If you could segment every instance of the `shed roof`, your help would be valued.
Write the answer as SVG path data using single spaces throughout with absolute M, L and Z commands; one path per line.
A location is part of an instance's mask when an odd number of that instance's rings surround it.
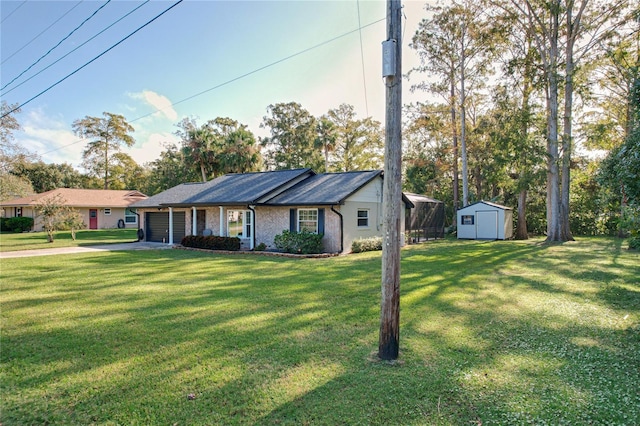
M 337 173 L 326 173 L 312 176 L 274 197 L 268 200 L 263 204 L 270 205 L 333 205 L 342 204 L 350 196 L 375 178 L 381 175 L 383 171 L 377 170 L 370 171 L 357 171 Z
M 475 208 L 478 204 L 482 204 L 499 209 L 504 210 L 512 210 L 512 208 L 506 206 L 491 202 L 487 201 L 479 201 L 477 202 L 469 205 L 465 207 L 458 210 L 458 212 L 462 211 L 466 209 L 470 209 L 475 210 Z
M 67 206 L 76 208 L 83 207 L 121 208 L 128 207 L 133 203 L 148 198 L 145 194 L 135 190 L 112 190 L 90 189 L 64 188 L 59 188 L 53 190 L 7 201 L 0 203 L 0 206 L 8 207 L 34 206 L 41 203 L 44 199 L 58 196 L 62 198 Z

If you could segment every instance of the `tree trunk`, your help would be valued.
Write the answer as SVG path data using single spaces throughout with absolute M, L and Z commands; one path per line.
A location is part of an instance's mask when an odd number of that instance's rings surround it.
M 483 187 L 483 178 L 480 165 L 475 166 L 475 178 L 476 196 L 476 200 L 480 200 L 483 199 L 484 190 Z
M 560 204 L 558 158 L 558 78 L 557 74 L 558 54 L 558 35 L 559 19 L 558 17 L 560 8 L 559 1 L 556 0 L 552 6 L 552 24 L 550 34 L 550 38 L 549 59 L 546 68 L 546 72 L 548 80 L 547 92 L 547 214 L 547 241 L 562 241 L 560 225 Z
M 462 178 L 463 200 L 463 207 L 465 207 L 469 204 L 468 183 L 468 167 L 467 160 L 466 137 L 466 123 L 465 94 L 465 72 L 464 68 L 465 64 L 464 43 L 464 36 L 463 38 L 461 48 L 460 73 L 460 123 L 461 127 L 460 138 L 460 146 L 462 166 Z
M 108 172 L 109 168 L 108 165 L 109 161 L 108 160 L 109 142 L 108 138 L 106 139 L 105 140 L 105 174 L 104 185 L 104 189 L 107 190 L 109 189 L 108 184 Z
M 561 197 L 561 241 L 573 241 L 574 239 L 570 230 L 570 173 L 572 149 L 572 114 L 574 83 L 573 78 L 575 67 L 573 52 L 577 33 L 579 31 L 581 10 L 575 22 L 573 22 L 572 7 L 568 6 L 566 13 L 566 20 L 567 40 L 565 54 L 566 56 L 564 97 L 565 95 L 563 126 L 562 149 L 562 174 Z M 587 0 L 582 1 L 582 8 L 586 5 Z
M 200 168 L 202 180 L 202 182 L 206 182 L 207 180 L 205 168 L 204 163 L 201 162 L 200 164 Z
M 524 189 L 520 191 L 518 198 L 518 204 L 517 208 L 518 220 L 516 229 L 516 233 L 515 240 L 524 240 L 528 239 L 527 223 L 526 218 L 526 207 L 527 191 L 528 190 Z
M 450 90 L 451 114 L 452 138 L 453 158 L 452 162 L 453 180 L 453 219 L 452 223 L 457 225 L 457 211 L 459 207 L 459 191 L 458 168 L 458 148 L 457 125 L 456 119 L 455 96 L 455 77 L 452 73 L 451 78 Z

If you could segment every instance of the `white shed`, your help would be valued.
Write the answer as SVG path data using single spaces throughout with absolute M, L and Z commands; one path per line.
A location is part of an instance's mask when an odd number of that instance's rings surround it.
M 513 212 L 511 208 L 494 203 L 485 201 L 481 201 L 458 210 L 457 215 L 457 235 L 458 239 L 468 239 L 503 240 L 511 238 L 513 234 Z

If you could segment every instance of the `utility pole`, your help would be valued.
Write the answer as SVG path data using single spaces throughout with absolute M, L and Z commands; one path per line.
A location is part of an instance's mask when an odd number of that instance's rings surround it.
M 401 136 L 402 78 L 401 61 L 401 12 L 402 6 L 400 0 L 387 0 L 387 39 L 383 44 L 383 75 L 386 87 L 385 157 L 383 198 L 384 212 L 384 229 L 382 263 L 382 289 L 379 346 L 378 357 L 383 360 L 394 360 L 398 358 L 399 350 L 400 258 L 401 205 L 402 201 L 401 182 L 402 143 Z

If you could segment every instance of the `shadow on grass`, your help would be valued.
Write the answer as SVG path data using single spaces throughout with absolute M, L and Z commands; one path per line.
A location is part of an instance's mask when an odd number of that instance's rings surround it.
M 592 258 L 581 250 L 565 259 L 551 247 L 537 244 L 444 242 L 404 249 L 402 267 L 401 362 L 393 366 L 375 361 L 380 301 L 380 254 L 372 253 L 329 259 L 290 259 L 214 255 L 188 251 L 166 250 L 73 256 L 54 265 L 46 260 L 23 261 L 32 272 L 26 280 L 15 270 L 9 271 L 12 290 L 1 290 L 3 315 L 11 320 L 3 332 L 3 386 L 2 419 L 4 423 L 305 424 L 465 424 L 482 422 L 499 424 L 546 423 L 632 423 L 625 416 L 640 416 L 636 385 L 639 380 L 637 324 L 623 318 L 618 309 L 637 310 L 632 294 L 600 291 L 602 276 L 633 294 L 631 275 L 639 271 L 628 256 L 598 264 L 598 273 L 586 276 L 569 268 L 575 255 L 584 262 Z

